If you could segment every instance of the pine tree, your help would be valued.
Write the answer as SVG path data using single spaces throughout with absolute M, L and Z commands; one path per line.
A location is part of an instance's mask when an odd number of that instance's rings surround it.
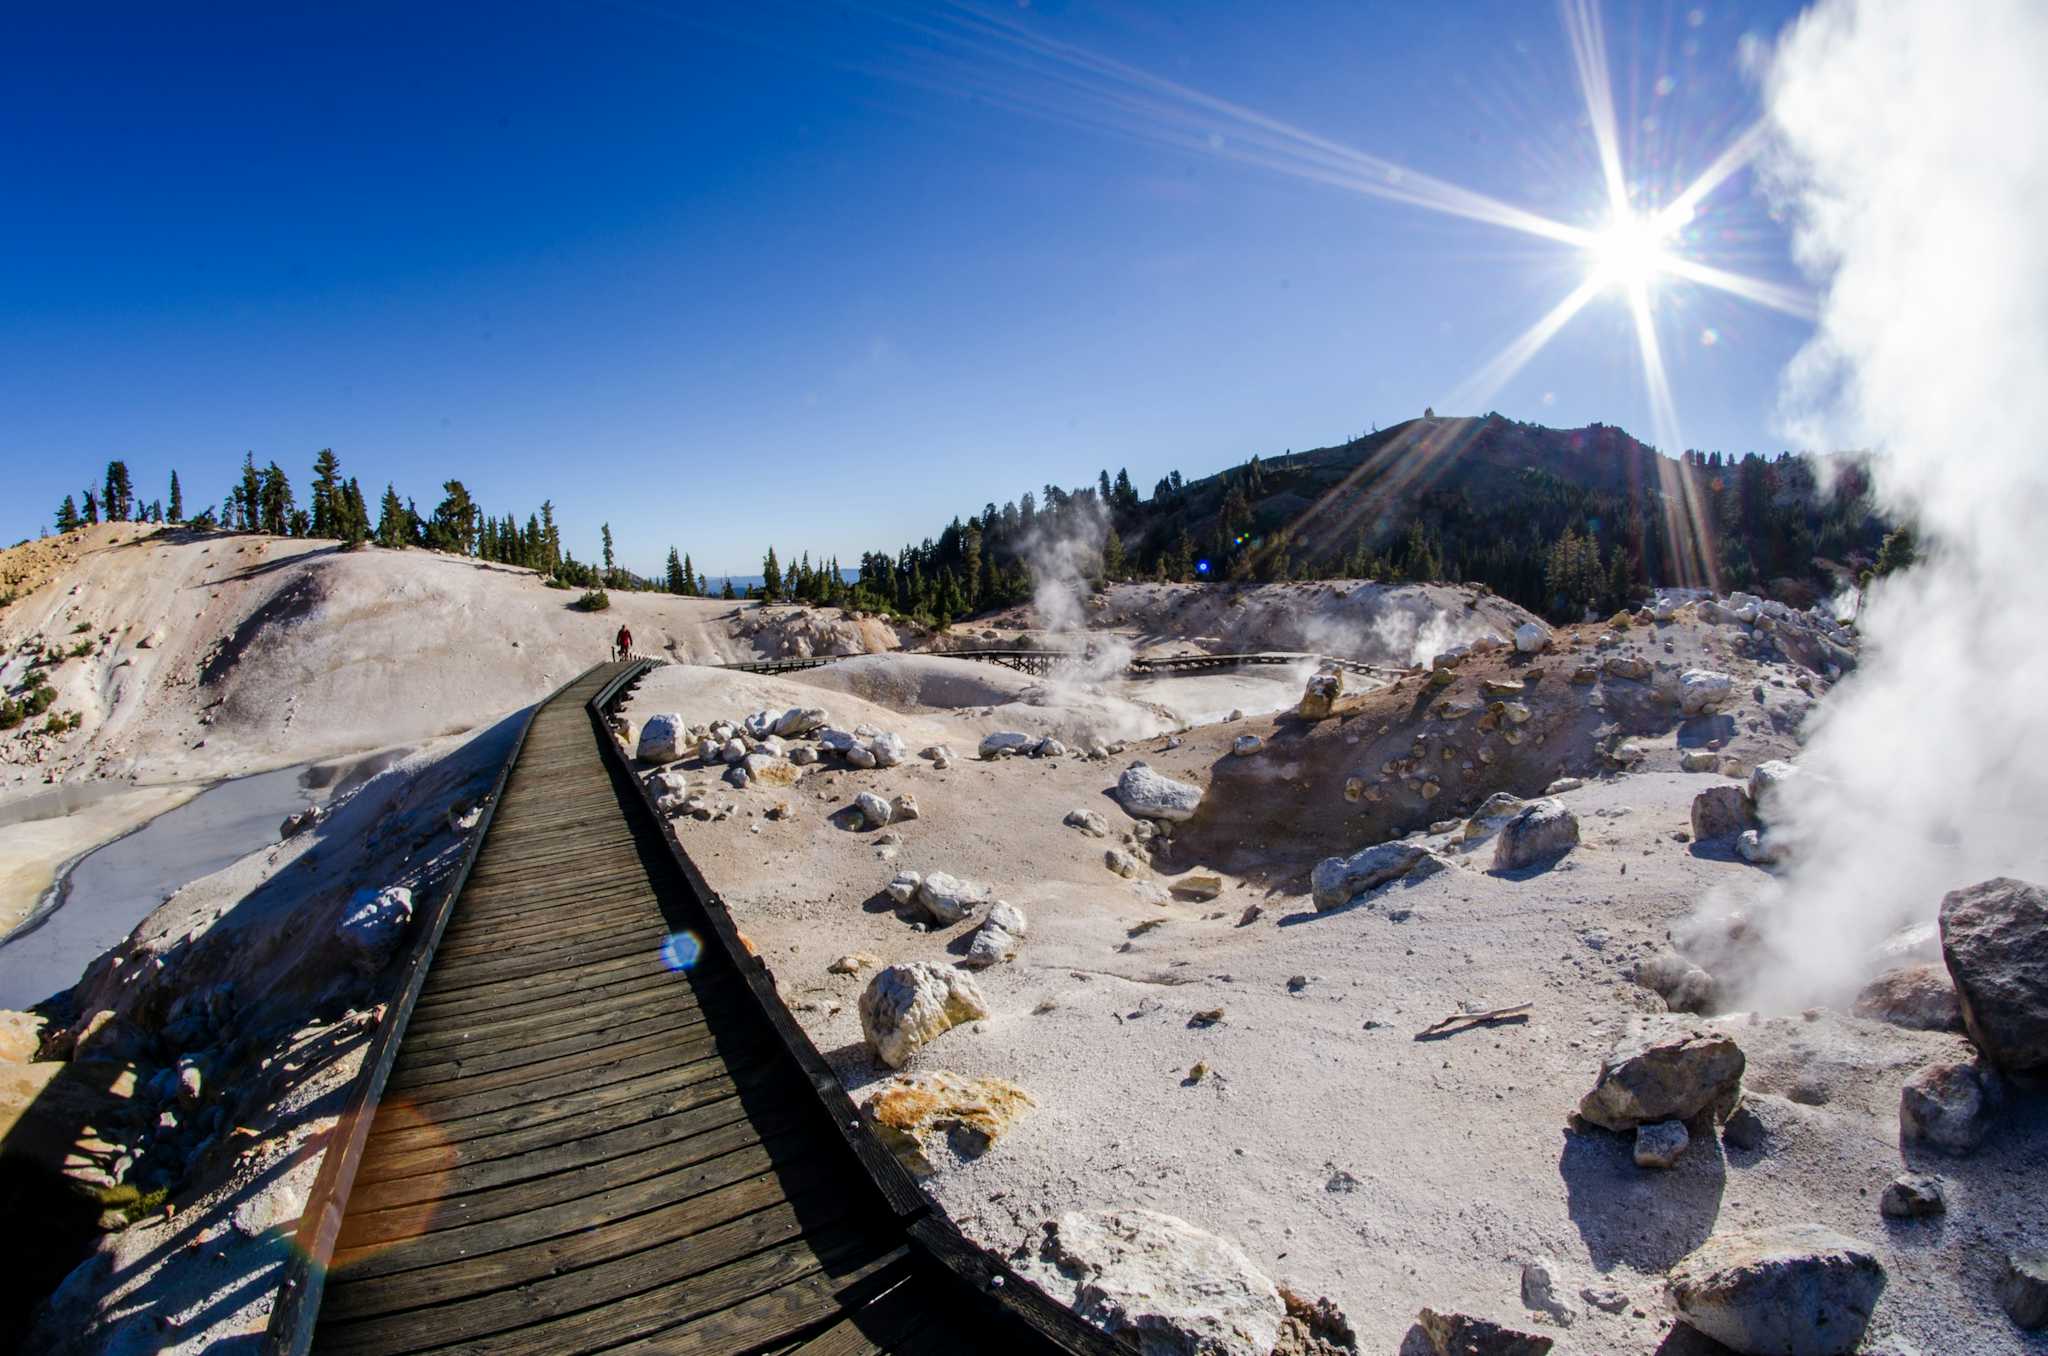
M 681 558 L 673 544 L 668 553 L 666 569 L 666 585 L 670 594 L 681 595 L 687 593 L 686 579 Z
M 604 580 L 607 587 L 616 586 L 613 536 L 608 522 L 601 524 L 603 572 Z
M 387 488 L 380 502 L 380 514 L 375 530 L 375 539 L 379 546 L 388 549 L 399 549 L 407 544 L 406 510 L 391 484 L 387 482 Z
M 108 522 L 120 522 L 130 518 L 132 491 L 128 470 L 124 461 L 114 460 L 107 465 L 103 497 L 101 502 L 102 512 Z
M 691 558 L 686 552 L 683 557 L 682 568 L 682 574 L 683 594 L 695 596 L 701 591 Z
M 478 535 L 478 511 L 465 486 L 458 480 L 451 479 L 443 483 L 444 498 L 436 507 L 427 529 L 429 549 L 467 556 L 475 555 Z
M 340 533 L 347 549 L 353 550 L 361 547 L 367 539 L 369 528 L 367 507 L 357 480 L 352 477 L 347 482 L 341 500 L 342 507 Z
M 275 461 L 269 463 L 261 475 L 258 492 L 260 530 L 275 536 L 290 536 L 295 509 L 289 479 Z
M 94 490 L 88 486 L 83 495 L 84 509 L 84 524 L 89 525 L 96 525 L 100 520 L 98 505 Z
M 1102 576 L 1105 582 L 1114 582 L 1122 579 L 1126 568 L 1125 554 L 1121 539 L 1115 528 L 1111 527 L 1107 531 L 1102 548 L 1101 563 Z
M 559 529 L 555 521 L 552 501 L 543 501 L 540 512 L 543 556 L 537 565 L 545 573 L 552 576 L 558 573 L 562 558 Z
M 253 452 L 245 453 L 245 461 L 237 494 L 237 526 L 243 531 L 259 531 L 261 516 L 262 479 L 253 461 Z
M 340 485 L 338 474 L 339 466 L 338 458 L 331 448 L 323 448 L 316 454 L 311 492 L 311 528 L 313 536 L 321 538 L 338 538 L 342 536 L 337 511 L 337 496 Z
M 768 549 L 764 561 L 762 590 L 764 598 L 769 601 L 776 601 L 783 592 L 783 576 L 775 549 L 772 545 Z
M 726 576 L 720 597 L 726 600 L 735 600 L 738 596 L 730 576 Z
M 60 533 L 67 533 L 79 527 L 82 522 L 72 495 L 66 494 L 56 514 L 56 530 Z
M 168 513 L 169 522 L 180 523 L 184 520 L 183 498 L 178 476 L 175 468 L 171 473 L 169 490 Z

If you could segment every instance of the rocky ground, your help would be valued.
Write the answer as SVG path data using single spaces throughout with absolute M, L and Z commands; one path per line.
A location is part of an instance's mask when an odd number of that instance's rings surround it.
M 1919 1070 L 1968 1056 L 1965 1038 L 1829 1008 L 1755 1014 L 1697 961 L 1726 962 L 1697 935 L 1700 900 L 1737 897 L 1770 869 L 1768 826 L 1754 835 L 1753 769 L 1796 754 L 1800 722 L 1853 658 L 1853 639 L 1821 623 L 1774 618 L 1738 600 L 1673 603 L 1619 623 L 1564 628 L 1537 652 L 1481 645 L 1389 687 L 1322 694 L 1325 719 L 1266 713 L 1137 736 L 1041 687 L 1037 704 L 995 701 L 1008 680 L 945 675 L 929 659 L 875 657 L 811 685 L 665 669 L 641 687 L 629 716 L 676 712 L 685 744 L 662 782 L 686 845 L 775 969 L 784 995 L 855 1095 L 929 1174 L 929 1187 L 966 1229 L 1111 1326 L 1139 1320 L 1103 1289 L 1172 1287 L 1178 1257 L 1231 1282 L 1177 1321 L 1241 1352 L 1299 1340 L 1307 1296 L 1332 1300 L 1365 1351 L 1431 1351 L 1425 1306 L 1455 1351 L 1454 1316 L 1496 1321 L 1575 1351 L 1711 1351 L 1701 1329 L 1737 1338 L 1703 1253 L 1682 1326 L 1667 1281 L 1711 1237 L 1740 1262 L 1768 1246 L 1740 1232 L 1813 1225 L 1789 1270 L 1803 1283 L 1839 1234 L 1844 1310 L 1869 1321 L 1862 1350 L 2048 1351 L 2009 1319 L 1998 1295 L 2008 1253 L 2048 1231 L 2048 1203 L 2024 1186 L 2048 1143 L 2040 1102 L 2014 1085 L 1965 1157 L 1901 1136 L 1901 1089 Z M 1746 1057 L 1743 1111 L 1723 1129 L 1708 1102 L 1617 1132 L 1574 1114 L 1618 1046 L 1723 1032 Z M 749 712 L 812 708 L 826 727 L 756 752 L 751 783 L 735 788 L 725 759 Z M 1116 790 L 1134 760 L 1189 791 L 1187 818 L 1127 814 Z M 1947 1214 L 1894 1219 L 1879 1209 L 1894 1178 L 1909 1170 L 1938 1177 Z M 734 726 L 699 751 L 687 736 L 720 719 Z M 1402 869 L 1352 854 L 1390 840 Z

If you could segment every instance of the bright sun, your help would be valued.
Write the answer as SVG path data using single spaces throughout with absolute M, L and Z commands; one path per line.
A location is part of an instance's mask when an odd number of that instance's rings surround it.
M 1667 266 L 1666 235 L 1651 218 L 1630 213 L 1616 218 L 1611 224 L 1594 236 L 1587 246 L 1596 277 L 1607 284 L 1630 289 L 1645 287 Z

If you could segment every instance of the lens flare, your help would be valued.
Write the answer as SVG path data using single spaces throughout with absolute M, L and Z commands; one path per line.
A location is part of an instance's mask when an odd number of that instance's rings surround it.
M 661 949 L 661 957 L 665 966 L 674 972 L 683 973 L 693 969 L 701 957 L 703 949 L 701 940 L 693 931 L 685 930 L 669 934 L 664 940 Z

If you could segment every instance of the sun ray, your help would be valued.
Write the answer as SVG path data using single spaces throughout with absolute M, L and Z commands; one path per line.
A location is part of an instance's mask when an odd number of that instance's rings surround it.
M 1605 287 L 1604 279 L 1590 274 L 1549 311 L 1497 353 L 1451 392 L 1446 399 L 1446 409 L 1484 409 L 1497 393 L 1587 304 Z
M 1748 165 L 1761 147 L 1767 132 L 1765 123 L 1760 119 L 1744 130 L 1686 188 L 1657 212 L 1653 218 L 1660 232 L 1666 233 L 1677 230 L 1690 222 L 1700 203 L 1712 194 L 1721 184 Z
M 1663 269 L 1677 277 L 1735 295 L 1751 302 L 1803 320 L 1814 321 L 1818 316 L 1817 304 L 1809 294 L 1799 289 L 1769 282 L 1704 264 L 1673 253 L 1661 262 Z
M 900 21 L 936 37 L 949 37 L 1030 77 L 1049 80 L 1097 105 L 1106 130 L 1195 150 L 1205 149 L 1268 170 L 1576 246 L 1587 243 L 1587 231 L 1351 147 L 1260 112 L 1084 49 L 1028 32 L 1009 21 L 956 4 L 950 16 L 955 32 L 910 20 Z M 984 84 L 980 95 L 1014 103 L 1030 99 L 1021 90 L 989 90 Z M 1057 73 L 1045 71 L 1029 58 L 1057 67 Z
M 1619 217 L 1629 210 L 1629 194 L 1622 161 L 1602 24 L 1591 0 L 1561 0 L 1560 10 L 1600 162 L 1611 215 Z

